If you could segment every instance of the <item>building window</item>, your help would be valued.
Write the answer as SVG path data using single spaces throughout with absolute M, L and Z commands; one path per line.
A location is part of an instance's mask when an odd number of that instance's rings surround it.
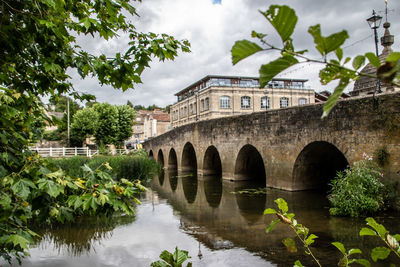
M 205 109 L 204 103 L 204 99 L 202 99 L 201 102 L 201 110 L 199 111 L 203 112 Z
M 289 106 L 289 99 L 287 97 L 283 97 L 281 98 L 280 99 L 280 108 L 284 108 Z
M 251 98 L 248 96 L 245 96 L 241 97 L 241 108 L 244 109 L 249 109 L 251 106 Z
M 194 103 L 194 113 L 197 114 L 197 103 L 198 102 Z
M 194 114 L 193 113 L 193 104 L 190 104 L 190 115 Z
M 261 97 L 261 109 L 269 109 L 270 107 L 270 97 L 263 96 L 265 97 Z
M 227 109 L 231 108 L 230 97 L 228 96 L 221 96 L 220 99 L 220 108 L 223 109 Z
M 209 110 L 209 98 L 206 98 L 205 101 L 205 110 Z
M 303 105 L 307 104 L 307 99 L 305 98 L 299 98 L 299 102 L 298 102 L 300 106 Z
M 186 117 L 187 115 L 187 107 L 184 107 L 184 111 L 183 116 Z

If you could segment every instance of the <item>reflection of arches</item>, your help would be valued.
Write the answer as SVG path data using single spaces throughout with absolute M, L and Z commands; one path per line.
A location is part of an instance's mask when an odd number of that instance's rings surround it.
M 246 144 L 248 145 L 243 146 L 239 152 L 236 160 L 235 169 L 235 178 L 238 180 L 245 180 L 256 179 L 263 182 L 265 187 L 266 181 L 266 177 L 264 163 L 262 157 L 258 151 L 254 146 Z
M 250 192 L 248 193 L 236 193 L 235 195 L 240 214 L 245 218 L 247 222 L 251 224 L 254 223 L 262 218 L 266 203 L 266 194 L 261 192 L 255 193 Z M 263 187 L 266 185 L 260 181 L 242 181 L 237 184 L 235 191 L 236 192 L 243 190 L 245 191 L 249 189 L 256 189 L 261 190 L 260 186 Z
M 297 190 L 302 190 L 313 189 L 326 188 L 330 180 L 335 177 L 337 171 L 343 170 L 348 166 L 348 162 L 342 152 L 333 145 L 327 142 L 321 141 L 317 141 L 309 144 L 301 151 L 296 160 L 293 169 L 293 178 L 294 188 Z
M 164 170 L 163 170 L 159 173 L 158 177 L 160 186 L 163 186 L 165 175 Z
M 169 153 L 168 162 L 168 169 L 175 170 L 177 170 L 177 156 L 175 151 L 172 147 Z
M 222 195 L 222 180 L 220 175 L 216 176 L 207 176 L 204 180 L 204 185 L 203 183 L 205 195 L 207 201 L 210 206 L 215 208 L 218 207 L 221 201 Z
M 183 187 L 184 195 L 188 203 L 190 204 L 194 203 L 195 199 L 196 199 L 198 182 L 197 181 L 197 177 L 190 174 L 188 175 L 183 175 L 182 179 L 182 183 Z
M 149 152 L 149 157 L 154 159 L 153 151 L 151 149 Z
M 218 175 L 222 173 L 221 160 L 219 154 L 219 153 L 215 147 L 216 146 L 212 146 L 208 147 L 205 153 L 203 163 L 203 175 Z
M 195 151 L 193 145 L 189 142 L 187 142 L 184 147 L 183 149 L 182 156 L 182 168 L 181 166 L 182 171 L 195 172 L 197 171 L 197 160 Z
M 177 172 L 176 170 L 170 170 L 172 171 L 168 171 L 169 182 L 171 190 L 172 190 L 174 193 L 177 188 L 178 183 Z
M 161 168 L 164 168 L 164 158 L 162 150 L 161 149 L 158 151 L 157 162 L 160 164 Z

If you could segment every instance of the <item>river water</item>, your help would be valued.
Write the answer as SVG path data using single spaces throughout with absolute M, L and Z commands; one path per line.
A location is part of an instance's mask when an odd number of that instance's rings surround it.
M 266 207 L 275 208 L 274 200 L 280 196 L 289 203 L 289 211 L 295 213 L 298 221 L 310 228 L 310 232 L 320 237 L 316 240 L 314 251 L 324 266 L 336 266 L 341 254 L 330 243 L 334 241 L 342 242 L 347 249 L 355 247 L 362 249 L 366 258 L 373 247 L 384 245 L 373 237 L 359 237 L 358 232 L 364 225 L 364 219 L 329 217 L 328 203 L 324 194 L 313 192 L 290 192 L 268 189 L 260 189 L 258 184 L 246 182 L 234 183 L 222 180 L 218 177 L 195 177 L 188 175 L 176 176 L 176 173 L 167 172 L 152 180 L 148 191 L 141 196 L 142 205 L 136 206 L 136 217 L 95 218 L 82 220 L 72 225 L 40 231 L 43 237 L 30 251 L 31 256 L 23 260 L 22 266 L 53 266 L 57 267 L 88 266 L 150 266 L 151 262 L 157 260 L 162 250 L 173 251 L 176 246 L 189 251 L 190 259 L 194 266 L 292 266 L 295 259 L 300 259 L 304 265 L 313 266 L 312 260 L 303 253 L 300 244 L 298 253 L 290 254 L 282 243 L 282 239 L 289 237 L 294 238 L 294 233 L 284 225 L 278 225 L 274 231 L 266 234 L 265 228 L 271 220 L 275 219 L 272 215 L 264 216 L 263 212 Z M 391 212 L 375 216 L 377 221 L 384 224 L 391 233 L 400 233 L 399 214 Z M 391 261 L 399 265 L 400 261 L 392 256 Z M 388 266 L 387 261 L 375 266 Z M 0 266 L 9 266 L 5 262 L 0 261 Z M 256 189 L 249 193 L 249 189 Z

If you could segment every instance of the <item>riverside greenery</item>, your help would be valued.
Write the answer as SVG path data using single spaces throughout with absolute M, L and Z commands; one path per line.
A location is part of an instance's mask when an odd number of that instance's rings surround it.
M 56 166 L 73 176 L 79 177 L 83 175 L 84 171 L 82 168 L 85 165 L 92 169 L 96 169 L 103 164 L 108 163 L 112 169 L 116 179 L 120 180 L 123 178 L 130 180 L 139 180 L 145 182 L 151 179 L 160 171 L 160 167 L 153 159 L 149 158 L 145 152 L 136 152 L 132 155 L 104 156 L 97 156 L 90 158 L 79 156 L 69 158 L 53 159 L 50 161 Z
M 381 182 L 383 175 L 377 165 L 370 156 L 364 155 L 365 159 L 354 163 L 354 165 L 347 169 L 341 172 L 338 172 L 337 176 L 331 181 L 332 188 L 328 198 L 332 206 L 330 209 L 330 215 L 357 217 L 372 214 L 383 208 L 385 203 L 385 185 Z
M 22 0 L 18 1 L 0 0 L 1 7 L 0 26 L 0 42 L 2 46 L 0 54 L 0 256 L 9 261 L 14 257 L 19 260 L 28 253 L 28 246 L 37 236 L 30 227 L 34 222 L 42 224 L 62 223 L 78 216 L 104 214 L 110 215 L 116 211 L 132 214 L 135 194 L 143 188 L 140 184 L 125 180 L 118 182 L 114 180 L 107 163 L 94 170 L 86 166 L 82 177 L 73 177 L 32 153 L 28 149 L 29 144 L 35 137 L 35 121 L 39 118 L 46 119 L 39 97 L 48 96 L 52 97 L 66 94 L 82 100 L 93 100 L 90 96 L 80 94 L 74 90 L 68 74 L 76 72 L 82 78 L 90 76 L 97 79 L 103 85 L 108 85 L 124 91 L 141 82 L 141 74 L 154 58 L 161 60 L 173 60 L 179 51 L 188 52 L 190 44 L 185 40 L 180 41 L 166 34 L 144 33 L 138 32 L 127 16 L 137 16 L 136 10 L 131 0 Z M 105 40 L 114 39 L 123 34 L 128 37 L 127 50 L 113 55 L 98 54 L 93 55 L 81 48 L 76 41 L 77 36 Z

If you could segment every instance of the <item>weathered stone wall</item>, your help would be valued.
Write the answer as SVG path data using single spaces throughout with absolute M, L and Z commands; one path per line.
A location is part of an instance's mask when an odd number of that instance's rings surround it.
M 400 93 L 380 95 L 375 101 L 372 97 L 356 98 L 340 101 L 327 118 L 321 120 L 322 104 L 317 104 L 256 113 L 197 122 L 177 128 L 146 142 L 144 146 L 147 151 L 153 150 L 153 155 L 157 158 L 160 148 L 164 157 L 164 166 L 168 166 L 168 158 L 171 148 L 175 149 L 177 157 L 178 171 L 181 167 L 183 148 L 188 141 L 193 145 L 196 156 L 198 173 L 202 175 L 204 154 L 208 147 L 214 145 L 220 156 L 224 179 L 234 180 L 238 178 L 235 174 L 236 159 L 241 148 L 246 145 L 250 145 L 256 148 L 260 154 L 264 163 L 266 175 L 266 185 L 270 187 L 292 190 L 300 190 L 313 188 L 304 177 L 299 178 L 294 176 L 296 160 L 306 146 L 314 147 L 312 151 L 304 150 L 309 155 L 318 155 L 319 144 L 327 145 L 340 151 L 349 164 L 362 159 L 363 153 L 373 155 L 376 150 L 385 147 L 390 154 L 389 162 L 385 167 L 386 176 L 395 181 L 400 181 Z M 318 172 L 318 166 L 310 162 L 303 162 L 309 169 Z M 319 152 L 319 156 L 327 154 L 324 160 L 329 162 L 333 156 L 328 152 Z M 314 146 L 308 144 L 318 144 Z

